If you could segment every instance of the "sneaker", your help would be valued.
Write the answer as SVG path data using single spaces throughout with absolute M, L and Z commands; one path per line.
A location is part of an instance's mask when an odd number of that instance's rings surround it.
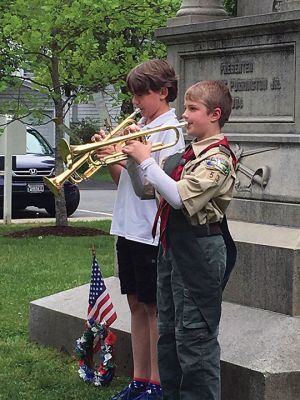
M 160 391 L 154 390 L 148 387 L 146 391 L 142 393 L 137 397 L 136 396 L 135 400 L 162 400 L 162 393 L 160 389 Z
M 145 390 L 145 387 L 138 388 L 132 387 L 130 385 L 124 389 L 120 392 L 112 397 L 111 400 L 134 400 L 138 398 Z

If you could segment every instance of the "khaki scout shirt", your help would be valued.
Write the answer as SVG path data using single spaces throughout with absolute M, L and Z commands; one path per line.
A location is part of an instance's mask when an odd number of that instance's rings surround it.
M 184 206 L 183 211 L 189 218 L 193 225 L 211 223 L 221 221 L 232 197 L 236 175 L 234 169 L 232 157 L 220 151 L 218 147 L 212 148 L 200 157 L 198 157 L 201 152 L 211 144 L 223 139 L 224 137 L 221 133 L 210 137 L 198 142 L 197 141 L 191 142 L 196 159 L 187 162 L 182 172 L 181 178 L 177 183 L 177 187 Z M 227 171 L 213 163 L 223 160 L 228 167 Z M 211 163 L 206 161 L 209 159 L 215 161 Z

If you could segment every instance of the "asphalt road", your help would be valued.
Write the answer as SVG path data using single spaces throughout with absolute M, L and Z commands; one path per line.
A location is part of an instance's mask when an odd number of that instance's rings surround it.
M 113 183 L 107 182 L 92 182 L 88 181 L 82 183 L 79 185 L 80 193 L 80 203 L 75 213 L 69 217 L 70 219 L 94 217 L 99 218 L 104 217 L 112 217 L 113 208 L 116 192 L 116 187 Z M 40 209 L 35 207 L 29 207 L 24 210 L 13 212 L 12 219 L 16 220 L 50 218 L 44 209 Z
M 71 218 L 88 217 L 112 217 L 114 203 L 116 192 L 116 186 L 112 183 L 91 183 L 88 181 L 80 184 L 80 194 L 81 198 L 78 208 Z

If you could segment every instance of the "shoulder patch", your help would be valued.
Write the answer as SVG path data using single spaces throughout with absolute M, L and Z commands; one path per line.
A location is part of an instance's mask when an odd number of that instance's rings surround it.
M 219 158 L 215 157 L 211 157 L 205 160 L 204 161 L 205 167 L 208 169 L 216 169 L 220 171 L 225 175 L 229 175 L 230 171 L 230 164 L 226 160 Z

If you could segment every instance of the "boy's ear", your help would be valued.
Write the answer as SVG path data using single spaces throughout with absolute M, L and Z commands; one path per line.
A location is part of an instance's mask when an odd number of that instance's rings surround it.
M 167 98 L 168 94 L 168 88 L 166 87 L 162 87 L 160 90 L 161 99 L 164 100 Z
M 211 121 L 213 122 L 218 121 L 221 117 L 222 112 L 220 107 L 216 107 L 211 113 Z

